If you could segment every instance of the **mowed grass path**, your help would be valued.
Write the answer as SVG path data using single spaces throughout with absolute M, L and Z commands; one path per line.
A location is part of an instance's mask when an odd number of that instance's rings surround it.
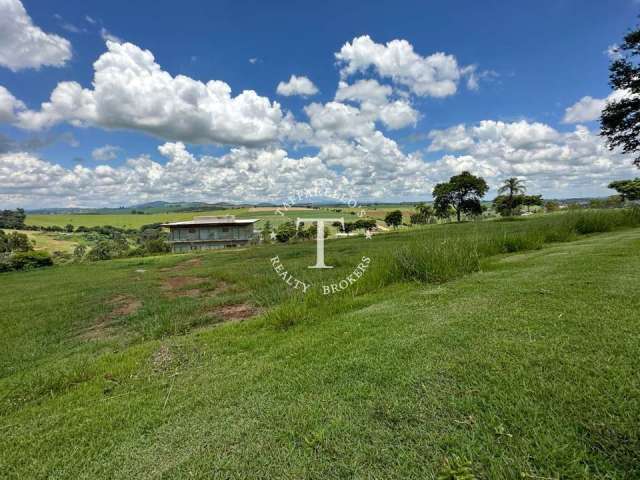
M 151 287 L 164 275 L 159 269 L 187 258 L 170 257 L 69 267 L 0 277 L 5 285 L 2 354 L 0 386 L 0 472 L 7 478 L 433 478 L 446 460 L 467 459 L 478 478 L 638 478 L 640 472 L 640 311 L 640 229 L 591 236 L 530 252 L 483 259 L 482 271 L 441 285 L 395 284 L 364 295 L 346 311 L 279 330 L 260 318 L 242 323 L 186 330 L 190 333 L 154 339 L 153 320 L 166 323 L 165 313 L 192 315 L 195 299 L 181 298 L 169 301 Z M 88 341 L 77 338 L 84 322 L 104 313 L 105 306 L 96 299 L 122 290 L 145 300 L 141 310 L 120 323 L 114 337 Z M 212 271 L 207 262 L 223 262 L 226 254 L 205 256 L 205 265 L 193 271 Z M 43 278 L 51 279 L 49 287 L 28 288 Z M 247 299 L 242 291 L 230 291 L 229 298 Z M 26 313 L 23 320 L 14 314 L 20 309 Z

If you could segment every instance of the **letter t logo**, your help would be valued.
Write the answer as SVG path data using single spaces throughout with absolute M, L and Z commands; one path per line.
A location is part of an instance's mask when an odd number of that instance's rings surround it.
M 317 239 L 316 243 L 317 247 L 316 264 L 307 268 L 325 269 L 334 267 L 332 266 L 326 266 L 324 260 L 324 232 L 325 222 L 329 223 L 338 222 L 341 224 L 344 230 L 344 218 L 297 218 L 296 223 L 296 229 L 301 222 L 310 221 L 317 224 Z

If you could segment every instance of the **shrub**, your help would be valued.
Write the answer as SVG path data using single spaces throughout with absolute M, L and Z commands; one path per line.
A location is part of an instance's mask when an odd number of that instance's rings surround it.
M 55 250 L 52 254 L 53 259 L 55 263 L 65 263 L 69 261 L 73 258 L 72 254 L 63 251 L 59 251 Z
M 17 232 L 13 232 L 6 236 L 6 240 L 9 252 L 25 252 L 34 249 L 27 235 Z
M 126 254 L 127 257 L 139 257 L 147 255 L 149 253 L 144 247 L 140 246 L 128 250 Z
M 10 258 L 11 267 L 15 270 L 23 270 L 48 266 L 53 265 L 53 261 L 49 253 L 42 251 L 28 251 L 26 252 L 15 252 Z
M 113 254 L 111 242 L 106 240 L 102 240 L 97 242 L 95 246 L 91 249 L 87 255 L 88 258 L 93 261 L 106 260 L 113 258 L 114 254 Z
M 545 210 L 548 212 L 554 212 L 559 210 L 560 209 L 560 205 L 558 202 L 554 201 L 547 201 L 544 205 Z
M 276 238 L 278 242 L 285 243 L 291 239 L 296 236 L 297 232 L 296 225 L 291 221 L 283 223 L 277 227 L 276 234 Z
M 76 259 L 82 259 L 86 253 L 86 249 L 87 250 L 85 245 L 80 244 L 75 247 L 74 250 L 73 254 Z
M 144 243 L 144 249 L 147 253 L 152 254 L 166 253 L 170 251 L 170 245 L 161 238 L 157 238 L 155 239 L 149 240 Z
M 5 272 L 7 272 L 13 270 L 13 267 L 11 263 L 9 255 L 4 254 L 0 254 L 0 273 Z
M 387 225 L 393 227 L 394 229 L 398 227 L 398 226 L 402 224 L 403 216 L 401 211 L 399 210 L 395 210 L 387 213 L 384 220 Z
M 376 221 L 372 219 L 358 219 L 354 224 L 355 229 L 373 229 L 377 227 Z

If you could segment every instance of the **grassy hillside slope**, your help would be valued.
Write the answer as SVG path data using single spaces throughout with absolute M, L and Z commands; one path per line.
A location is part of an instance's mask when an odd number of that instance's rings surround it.
M 0 471 L 10 478 L 433 478 L 447 468 L 460 469 L 466 462 L 478 478 L 634 478 L 640 475 L 640 297 L 637 290 L 640 270 L 640 229 L 634 229 L 590 236 L 528 252 L 480 258 L 479 271 L 438 284 L 399 282 L 376 284 L 376 270 L 360 290 L 330 302 L 319 296 L 298 307 L 275 277 L 267 260 L 275 254 L 302 276 L 313 258 L 314 245 L 276 246 L 190 257 L 173 256 L 115 261 L 0 276 L 4 291 L 0 325 Z M 369 241 L 350 239 L 327 244 L 337 277 L 352 269 L 353 260 L 364 254 L 381 263 L 413 238 L 410 234 L 392 234 Z M 225 305 L 244 305 L 250 313 L 287 306 L 286 315 L 266 314 L 253 319 L 212 326 L 225 317 Z M 448 239 L 479 238 L 492 225 L 446 226 Z M 513 239 L 530 223 L 516 222 L 498 226 Z M 424 236 L 438 238 L 444 230 L 425 230 Z M 455 257 L 448 257 L 456 268 L 467 265 Z M 443 244 L 442 253 L 457 245 Z

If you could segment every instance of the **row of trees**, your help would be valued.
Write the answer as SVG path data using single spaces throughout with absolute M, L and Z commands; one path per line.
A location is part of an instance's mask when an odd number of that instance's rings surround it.
M 482 214 L 485 209 L 480 201 L 489 189 L 486 181 L 481 177 L 473 175 L 469 171 L 465 171 L 460 174 L 451 177 L 449 181 L 437 184 L 434 188 L 432 193 L 434 198 L 433 207 L 423 203 L 416 205 L 416 212 L 411 215 L 410 220 L 412 225 L 432 223 L 437 219 L 447 219 L 454 215 L 459 223 L 463 216 L 474 217 Z M 542 195 L 527 195 L 525 181 L 516 177 L 511 177 L 504 180 L 498 189 L 498 195 L 492 202 L 494 210 L 502 216 L 508 217 L 521 214 L 524 206 L 529 212 L 532 207 L 544 207 L 548 211 L 557 211 L 561 205 L 557 202 L 543 200 Z M 593 200 L 588 205 L 593 208 L 610 208 L 623 206 L 626 201 L 633 201 L 640 200 L 640 178 L 629 180 L 614 181 L 609 184 L 609 188 L 615 189 L 619 195 L 603 200 Z M 387 213 L 385 220 L 388 226 L 398 227 L 402 223 L 402 213 L 398 210 Z
M 465 171 L 460 174 L 451 177 L 449 181 L 437 184 L 434 188 L 432 193 L 434 198 L 433 206 L 423 203 L 416 204 L 416 212 L 410 215 L 410 221 L 412 225 L 420 225 L 433 223 L 439 219 L 448 219 L 453 216 L 460 222 L 463 215 L 473 217 L 481 215 L 486 209 L 482 204 L 481 200 L 489 189 L 487 182 L 481 177 L 472 175 L 469 171 Z M 525 195 L 526 189 L 523 180 L 513 177 L 505 180 L 493 202 L 494 209 L 502 216 L 508 216 L 519 214 L 521 207 L 525 206 L 529 209 L 535 206 L 543 206 L 544 202 L 541 195 Z M 403 216 L 401 210 L 394 210 L 387 213 L 384 220 L 387 225 L 396 228 L 403 223 Z
M 463 214 L 472 217 L 480 215 L 484 211 L 481 200 L 490 188 L 484 178 L 473 175 L 469 171 L 465 171 L 460 174 L 451 177 L 449 181 L 437 184 L 433 189 L 434 205 L 435 209 L 434 214 L 440 218 L 448 218 L 453 213 L 459 223 Z M 525 195 L 526 189 L 524 181 L 515 177 L 511 177 L 505 180 L 498 190 L 498 195 L 493 201 L 494 208 L 501 216 L 510 216 L 520 213 L 521 207 L 525 206 L 529 209 L 535 206 L 542 206 L 544 202 L 541 195 Z
M 283 223 L 274 228 L 269 221 L 266 221 L 261 231 L 262 240 L 268 242 L 275 240 L 282 243 L 286 243 L 295 240 L 307 240 L 316 238 L 317 234 L 317 224 L 312 224 L 306 229 L 304 223 L 301 223 L 298 228 L 292 220 Z M 327 233 L 326 226 L 325 228 L 325 236 Z
M 268 242 L 274 240 L 283 243 L 296 240 L 309 240 L 317 238 L 317 225 L 314 223 L 306 227 L 303 221 L 297 228 L 293 221 L 285 222 L 274 228 L 269 221 L 266 221 L 261 231 L 262 240 Z M 376 228 L 376 221 L 372 219 L 358 219 L 357 221 L 340 223 L 335 221 L 332 226 L 337 228 L 341 233 L 350 233 L 359 230 L 367 230 Z M 325 237 L 329 235 L 328 227 L 325 227 Z

